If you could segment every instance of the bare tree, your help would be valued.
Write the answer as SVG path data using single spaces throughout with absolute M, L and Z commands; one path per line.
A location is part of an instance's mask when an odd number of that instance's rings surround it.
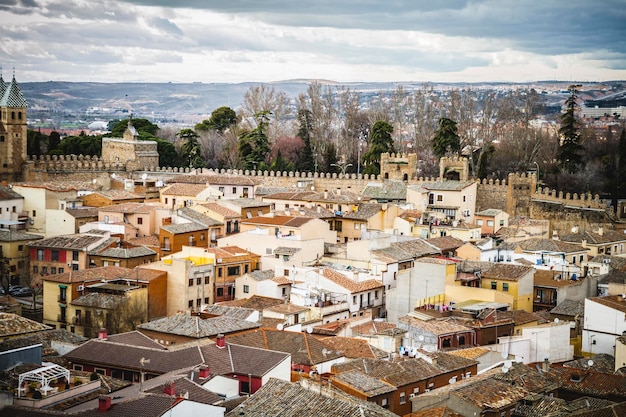
M 271 113 L 272 117 L 272 121 L 268 126 L 266 133 L 271 143 L 280 136 L 287 135 L 292 133 L 293 127 L 290 121 L 296 116 L 292 114 L 287 95 L 283 92 L 277 90 L 272 86 L 265 84 L 251 87 L 245 94 L 243 105 L 241 112 L 242 127 L 251 130 L 256 128 L 255 115 L 267 112 Z

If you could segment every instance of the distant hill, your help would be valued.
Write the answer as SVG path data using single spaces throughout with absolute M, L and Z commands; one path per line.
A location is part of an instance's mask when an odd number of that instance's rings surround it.
M 29 120 L 55 120 L 55 125 L 63 119 L 62 125 L 71 119 L 86 123 L 95 120 L 108 120 L 127 117 L 131 111 L 134 116 L 148 118 L 156 122 L 171 122 L 194 123 L 209 117 L 212 111 L 221 106 L 228 106 L 236 110 L 242 105 L 245 93 L 252 87 L 261 84 L 252 82 L 234 84 L 218 83 L 118 83 L 62 82 L 51 81 L 49 82 L 30 82 L 20 83 L 20 87 L 29 104 Z M 340 83 L 322 79 L 320 82 L 333 88 L 349 88 L 354 91 L 360 91 L 367 96 L 374 96 L 383 91 L 391 92 L 401 86 L 407 91 L 416 89 L 430 83 L 414 82 L 374 83 L 365 82 Z M 490 83 L 472 84 L 468 83 L 438 84 L 432 86 L 436 89 L 448 90 L 452 88 L 504 89 L 517 86 L 534 87 L 543 91 L 551 91 L 565 88 L 572 82 L 547 81 L 527 84 Z M 292 99 L 292 104 L 295 108 L 297 96 L 306 91 L 310 83 L 316 81 L 303 79 L 268 83 Z M 597 88 L 600 96 L 611 93 L 617 85 L 623 88 L 624 82 L 584 83 L 586 87 Z M 584 99 L 599 97 L 591 96 Z

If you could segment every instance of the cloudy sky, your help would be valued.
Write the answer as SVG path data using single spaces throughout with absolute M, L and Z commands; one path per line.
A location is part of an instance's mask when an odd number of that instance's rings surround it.
M 341 82 L 358 81 L 418 81 L 451 82 L 507 81 L 516 82 L 555 79 L 569 81 L 626 80 L 626 0 L 332 0 L 117 0 L 0 0 L 0 62 L 5 80 L 10 79 L 14 68 L 18 81 L 193 82 L 273 81 L 295 79 L 323 79 Z

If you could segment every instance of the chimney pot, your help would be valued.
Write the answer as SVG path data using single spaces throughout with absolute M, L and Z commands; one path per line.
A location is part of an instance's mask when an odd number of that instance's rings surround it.
M 107 340 L 108 338 L 108 332 L 106 328 L 101 328 L 98 332 L 98 339 L 103 340 Z
M 163 390 L 164 394 L 174 396 L 176 395 L 176 386 L 175 382 L 171 381 L 167 383 L 164 386 Z
M 224 334 L 218 334 L 216 342 L 217 347 L 220 348 L 225 348 L 225 338 Z
M 204 366 L 200 368 L 199 373 L 200 378 L 206 379 L 207 378 L 210 376 L 210 370 L 208 366 Z
M 99 403 L 98 407 L 99 411 L 108 411 L 111 407 L 111 397 L 109 396 L 100 396 L 99 399 Z

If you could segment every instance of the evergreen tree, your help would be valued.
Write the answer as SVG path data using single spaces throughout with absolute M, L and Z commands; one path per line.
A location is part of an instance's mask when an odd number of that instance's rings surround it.
M 266 130 L 269 124 L 269 115 L 272 114 L 266 110 L 255 115 L 257 127 L 251 131 L 244 132 L 240 135 L 239 144 L 239 157 L 244 169 L 264 170 L 269 168 L 267 162 L 267 158 L 270 152 L 269 140 L 266 134 Z
M 216 130 L 219 134 L 223 133 L 231 127 L 237 124 L 239 120 L 235 111 L 229 107 L 223 105 L 212 112 L 210 119 L 201 121 L 202 122 L 195 125 L 195 129 L 199 131 Z
M 201 155 L 201 147 L 198 138 L 198 134 L 193 129 L 185 128 L 178 133 L 179 138 L 184 141 L 180 149 L 181 151 L 181 161 L 189 161 L 189 168 L 201 168 L 206 165 Z
M 363 155 L 363 159 L 365 166 L 364 174 L 376 175 L 380 174 L 380 160 L 381 154 L 386 152 L 395 153 L 392 135 L 393 131 L 393 127 L 387 122 L 379 119 L 372 127 L 369 138 L 369 150 Z
M 297 135 L 299 137 L 303 140 L 304 146 L 300 154 L 296 163 L 296 170 L 302 172 L 314 172 L 314 158 L 311 146 L 310 134 L 312 130 L 312 116 L 311 111 L 304 109 L 298 111 L 298 117 L 299 127 Z
M 448 118 L 443 117 L 438 119 L 438 127 L 434 134 L 432 141 L 433 152 L 439 159 L 449 153 L 456 153 L 460 152 L 460 139 L 456 122 Z
M 330 173 L 337 172 L 337 168 L 333 165 L 336 165 L 338 161 L 337 150 L 334 144 L 331 142 L 326 144 L 324 148 L 322 156 L 322 160 L 320 164 L 320 172 Z
M 288 162 L 282 155 L 281 151 L 279 149 L 275 158 L 272 162 L 270 166 L 270 170 L 277 172 L 289 171 L 293 171 L 295 165 L 291 162 Z
M 575 114 L 578 109 L 577 98 L 578 100 L 577 89 L 580 85 L 572 85 L 568 87 L 570 94 L 565 103 L 566 108 L 564 112 L 561 116 L 561 125 L 559 132 L 561 140 L 558 153 L 558 159 L 561 170 L 566 173 L 571 173 L 575 172 L 577 168 L 581 166 L 583 159 L 583 152 L 584 148 L 580 142 L 580 126 Z
M 618 209 L 618 200 L 626 195 L 626 185 L 624 182 L 624 178 L 626 178 L 626 129 L 622 129 L 617 145 L 616 151 L 611 154 L 606 156 L 605 159 L 607 162 L 605 172 L 606 173 L 605 186 L 611 197 L 611 204 L 616 214 Z
M 52 151 L 58 150 L 59 145 L 61 141 L 60 135 L 59 132 L 53 131 L 49 134 L 48 145 L 47 151 L 49 155 Z

